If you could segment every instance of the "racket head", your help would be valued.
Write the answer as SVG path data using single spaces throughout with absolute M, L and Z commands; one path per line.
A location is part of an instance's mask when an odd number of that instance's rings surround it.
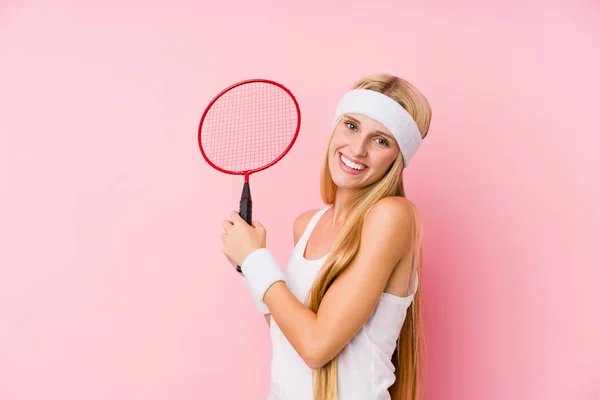
M 287 154 L 297 139 L 301 123 L 300 108 L 296 99 L 290 90 L 280 83 L 266 79 L 248 79 L 234 84 L 223 90 L 211 100 L 202 115 L 198 128 L 198 142 L 201 153 L 207 163 L 220 172 L 237 175 L 248 175 L 265 169 L 275 164 Z

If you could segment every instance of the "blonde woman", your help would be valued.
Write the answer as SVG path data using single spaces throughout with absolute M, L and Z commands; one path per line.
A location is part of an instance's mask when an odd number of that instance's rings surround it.
M 265 314 L 272 342 L 271 380 L 269 400 L 400 400 L 417 399 L 421 397 L 420 322 L 420 293 L 417 289 L 421 260 L 421 223 L 415 206 L 405 197 L 402 176 L 430 128 L 431 110 L 428 101 L 415 87 L 405 80 L 391 75 L 381 74 L 360 79 L 341 99 L 334 117 L 334 124 L 325 154 L 321 177 L 321 194 L 326 207 L 298 215 L 293 227 L 295 246 L 284 272 L 267 248 L 265 228 L 256 220 L 251 227 L 234 211 L 223 224 L 223 252 L 232 264 L 241 266 L 243 278 L 259 310 Z

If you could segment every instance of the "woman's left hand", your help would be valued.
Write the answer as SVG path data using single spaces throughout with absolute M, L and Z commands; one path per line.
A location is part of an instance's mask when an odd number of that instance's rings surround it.
M 260 222 L 256 221 L 252 221 L 252 226 L 248 224 L 241 217 L 237 211 L 230 214 L 230 220 L 225 220 L 222 225 L 225 232 L 222 235 L 223 249 L 223 253 L 228 257 L 231 262 L 241 265 L 248 255 L 257 249 L 266 247 L 266 231 Z

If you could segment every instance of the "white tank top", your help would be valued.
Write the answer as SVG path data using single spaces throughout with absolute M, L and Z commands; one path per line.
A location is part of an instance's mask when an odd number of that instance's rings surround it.
M 378 400 L 391 399 L 387 389 L 395 382 L 394 367 L 391 360 L 399 334 L 418 285 L 418 277 L 416 273 L 411 273 L 409 297 L 400 297 L 384 292 L 381 297 L 372 315 L 359 331 L 342 350 L 338 355 L 338 388 L 339 400 Z M 313 388 L 312 371 L 298 354 L 281 331 L 273 318 L 270 320 L 270 334 L 272 345 L 271 378 L 268 400 L 313 400 Z M 291 292 L 303 303 L 310 288 L 325 260 L 326 256 L 316 260 L 308 260 L 304 256 L 307 241 L 319 219 L 329 209 L 329 205 L 314 215 L 294 248 L 284 273 L 287 279 L 287 285 Z M 414 255 L 412 266 L 414 272 Z

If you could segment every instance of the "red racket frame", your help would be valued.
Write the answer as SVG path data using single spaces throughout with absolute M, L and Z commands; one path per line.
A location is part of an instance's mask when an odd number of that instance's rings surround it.
M 248 79 L 234 84 L 221 91 L 207 106 L 201 118 L 198 129 L 198 141 L 201 153 L 205 159 L 212 167 L 221 172 L 234 175 L 244 175 L 244 181 L 249 182 L 249 175 L 263 170 L 273 165 L 283 158 L 288 152 L 289 152 L 296 140 L 301 126 L 301 114 L 298 102 L 289 89 L 277 82 L 266 79 Z M 296 130 L 293 137 L 288 146 L 276 159 L 261 167 L 250 170 L 242 171 L 230 171 L 219 167 L 212 162 L 207 156 L 203 148 L 201 138 L 201 132 L 205 117 L 215 102 L 227 92 L 239 86 L 250 83 L 259 83 L 257 82 L 272 84 L 284 90 L 292 99 L 296 108 L 298 119 Z

